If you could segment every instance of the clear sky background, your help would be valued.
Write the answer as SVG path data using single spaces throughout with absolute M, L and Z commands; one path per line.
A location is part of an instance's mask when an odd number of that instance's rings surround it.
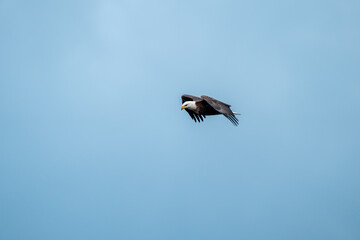
M 0 0 L 0 9 L 0 240 L 41 239 L 139 239 L 207 239 L 329 239 L 360 240 L 360 1 L 255 1 L 30 1 Z M 204 123 L 194 123 L 184 111 L 180 111 L 181 97 L 185 93 L 195 95 L 209 95 L 232 105 L 233 110 L 240 113 L 239 126 L 235 127 L 223 116 L 208 117 Z

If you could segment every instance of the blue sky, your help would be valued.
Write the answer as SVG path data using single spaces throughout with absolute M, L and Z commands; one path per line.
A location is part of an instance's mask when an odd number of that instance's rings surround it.
M 360 239 L 360 138 L 360 30 L 359 1 L 41 1 L 4 1 L 0 2 L 0 124 L 0 239 L 208 239 Z M 184 111 L 180 111 L 181 101 L 180 96 L 185 93 L 195 95 L 209 95 L 231 104 L 234 111 L 242 113 L 236 128 L 223 116 L 208 117 L 204 123 L 194 123 Z

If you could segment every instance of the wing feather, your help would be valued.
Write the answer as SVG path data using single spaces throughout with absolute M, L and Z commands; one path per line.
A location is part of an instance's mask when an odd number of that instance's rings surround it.
M 185 109 L 186 111 L 192 119 L 196 122 L 196 120 L 194 114 L 191 110 Z
M 199 115 L 195 114 L 194 114 L 198 121 L 199 123 L 200 121 Z

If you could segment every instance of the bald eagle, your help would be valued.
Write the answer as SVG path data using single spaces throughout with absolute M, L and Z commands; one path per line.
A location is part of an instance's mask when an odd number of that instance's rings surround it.
M 185 94 L 181 96 L 182 102 L 181 110 L 185 109 L 190 116 L 195 122 L 198 121 L 198 122 L 203 121 L 203 118 L 206 118 L 206 115 L 215 115 L 222 114 L 232 122 L 236 127 L 238 124 L 238 119 L 234 116 L 239 114 L 234 112 L 230 109 L 230 105 L 227 104 L 213 98 L 204 95 L 199 98 L 199 97 Z

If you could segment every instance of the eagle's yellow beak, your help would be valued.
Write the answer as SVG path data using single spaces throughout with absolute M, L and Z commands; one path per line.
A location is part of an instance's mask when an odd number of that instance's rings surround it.
M 181 106 L 181 110 L 185 109 L 184 108 L 184 106 Z

